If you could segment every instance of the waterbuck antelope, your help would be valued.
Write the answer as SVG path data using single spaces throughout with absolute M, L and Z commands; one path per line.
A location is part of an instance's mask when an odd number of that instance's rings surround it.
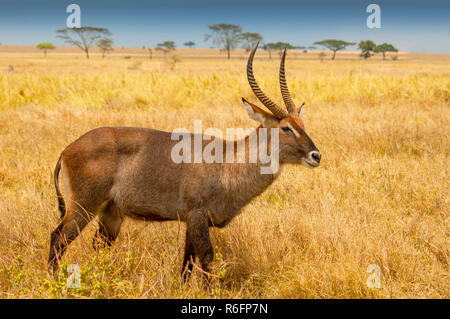
M 94 247 L 101 245 L 109 246 L 116 238 L 125 217 L 154 221 L 179 220 L 186 222 L 186 237 L 182 273 L 186 280 L 193 267 L 192 262 L 198 256 L 203 271 L 208 272 L 214 254 L 208 231 L 211 226 L 222 227 L 228 224 L 241 210 L 249 202 L 264 191 L 279 175 L 279 170 L 261 174 L 262 161 L 240 163 L 236 159 L 241 151 L 246 159 L 254 147 L 247 136 L 241 140 L 231 141 L 212 139 L 225 145 L 243 142 L 244 148 L 235 147 L 233 162 L 195 163 L 175 163 L 171 157 L 171 150 L 176 142 L 171 137 L 171 133 L 151 129 L 127 127 L 104 127 L 95 129 L 85 134 L 71 144 L 62 152 L 55 168 L 54 179 L 62 221 L 51 234 L 49 261 L 49 270 L 55 271 L 66 248 L 95 216 L 99 215 L 99 227 L 94 238 Z M 276 132 L 278 147 L 269 151 L 278 151 L 280 165 L 287 163 L 302 164 L 309 168 L 319 166 L 321 155 L 305 131 L 304 125 L 300 117 L 303 105 L 297 109 L 290 96 L 286 82 L 284 69 L 286 50 L 282 54 L 279 77 L 282 96 L 287 109 L 279 106 L 269 99 L 258 86 L 253 75 L 252 65 L 257 46 L 250 53 L 247 66 L 247 75 L 249 83 L 256 96 L 273 114 L 269 113 L 242 98 L 248 116 L 261 124 L 255 132 L 259 138 L 261 128 L 269 128 L 268 140 Z M 64 198 L 59 187 L 58 178 L 60 171 L 64 188 Z M 202 142 L 203 149 L 208 143 Z

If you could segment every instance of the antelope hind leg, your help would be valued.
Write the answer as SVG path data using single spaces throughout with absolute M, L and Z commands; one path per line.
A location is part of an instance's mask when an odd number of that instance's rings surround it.
M 74 202 L 72 202 L 68 205 L 66 214 L 58 226 L 51 234 L 50 248 L 48 262 L 48 267 L 49 271 L 54 273 L 57 269 L 61 258 L 67 247 L 81 232 L 84 228 L 92 219 L 94 215 L 86 210 L 85 208 Z
M 93 239 L 93 246 L 96 251 L 100 247 L 110 247 L 117 237 L 120 231 L 121 226 L 123 221 L 123 218 L 112 201 L 108 201 L 100 212 L 99 215 L 99 227 L 97 230 Z

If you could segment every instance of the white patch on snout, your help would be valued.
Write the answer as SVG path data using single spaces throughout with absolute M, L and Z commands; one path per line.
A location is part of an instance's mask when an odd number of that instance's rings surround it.
M 314 153 L 315 154 L 319 155 L 320 158 L 320 153 L 317 151 L 311 151 L 308 155 L 308 159 L 313 162 L 317 162 L 313 157 Z M 319 161 L 320 163 L 320 160 Z
M 297 138 L 301 136 L 300 135 L 298 131 L 294 129 L 292 125 L 288 122 L 287 125 L 294 133 Z
M 301 159 L 301 163 L 306 167 L 311 169 L 315 167 L 311 165 L 304 159 Z
M 320 154 L 320 153 L 316 151 L 313 151 L 309 153 L 307 158 L 306 159 L 304 158 L 301 160 L 303 165 L 309 168 L 314 168 L 319 166 L 320 164 L 320 162 L 318 162 L 312 158 L 312 154 L 315 153 Z

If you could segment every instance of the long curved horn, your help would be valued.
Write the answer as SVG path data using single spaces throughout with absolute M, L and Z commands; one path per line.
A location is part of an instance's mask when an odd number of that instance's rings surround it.
M 279 119 L 282 119 L 289 115 L 288 114 L 287 111 L 276 104 L 267 97 L 259 87 L 255 80 L 253 73 L 252 64 L 255 53 L 259 44 L 259 40 L 258 43 L 255 45 L 250 54 L 247 65 L 247 76 L 250 86 L 257 97 L 261 102 L 264 105 Z
M 290 95 L 287 85 L 285 75 L 285 65 L 286 49 L 284 49 L 281 60 L 280 67 L 279 79 L 280 83 L 281 92 L 284 102 L 289 113 L 296 113 L 296 107 Z

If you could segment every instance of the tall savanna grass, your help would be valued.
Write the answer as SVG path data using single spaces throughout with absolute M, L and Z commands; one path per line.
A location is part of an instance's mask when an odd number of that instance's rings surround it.
M 198 270 L 186 285 L 179 278 L 184 241 L 184 225 L 178 222 L 148 223 L 127 220 L 112 250 L 93 251 L 91 241 L 97 224 L 92 223 L 68 249 L 59 278 L 53 280 L 46 272 L 50 233 L 57 225 L 59 215 L 51 175 L 60 153 L 69 143 L 88 130 L 101 126 L 138 126 L 170 131 L 181 126 L 193 130 L 193 120 L 203 119 L 203 128 L 255 127 L 256 123 L 248 118 L 240 100 L 241 96 L 255 100 L 245 77 L 245 60 L 185 59 L 172 68 L 163 60 L 109 58 L 85 60 L 63 55 L 43 58 L 29 54 L 25 57 L 3 54 L 0 61 L 0 297 L 9 298 L 195 298 L 199 297 L 264 298 L 449 298 L 449 189 L 450 65 L 447 60 L 349 61 L 287 60 L 288 85 L 296 103 L 307 102 L 304 118 L 307 131 L 323 155 L 323 164 L 315 171 L 296 166 L 285 166 L 278 180 L 259 197 L 252 201 L 228 227 L 210 230 L 215 250 L 213 289 L 204 290 Z M 261 55 L 255 61 L 254 71 L 259 84 L 270 97 L 281 103 L 277 76 L 278 59 L 269 60 Z M 66 288 L 67 264 L 78 264 L 81 269 L 81 289 Z M 381 288 L 369 288 L 367 267 L 372 264 L 379 265 Z M 8 64 L 14 65 L 14 71 L 8 71 Z

